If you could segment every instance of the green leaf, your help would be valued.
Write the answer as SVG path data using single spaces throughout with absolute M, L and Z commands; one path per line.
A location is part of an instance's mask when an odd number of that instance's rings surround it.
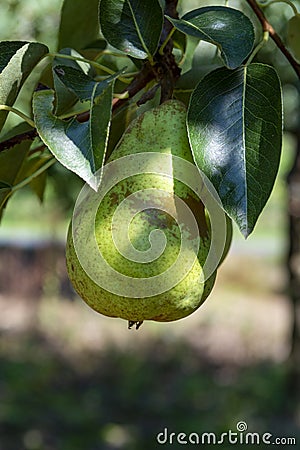
M 0 181 L 0 220 L 1 220 L 3 213 L 3 209 L 5 206 L 11 194 L 12 190 L 11 186 L 8 185 Z
M 9 149 L 5 150 L 0 153 L 0 218 L 2 214 L 2 210 L 6 204 L 13 191 L 13 187 L 18 183 L 20 179 L 20 175 L 30 147 L 32 142 L 28 140 L 16 145 Z
M 20 183 L 27 178 L 30 177 L 46 164 L 50 160 L 52 160 L 52 156 L 47 152 L 45 155 L 43 151 L 36 151 L 32 154 L 28 154 L 24 160 L 21 168 L 15 180 L 15 184 Z M 41 177 L 46 179 L 46 171 L 31 180 L 29 184 L 32 189 L 37 195 L 40 200 L 42 199 L 42 193 L 40 187 L 36 191 L 34 187 L 40 183 L 37 180 Z
M 15 137 L 20 135 L 21 134 L 25 134 L 30 132 L 34 129 L 28 124 L 29 123 L 24 121 L 22 122 L 21 122 L 12 128 L 7 131 L 6 133 L 1 135 L 0 138 L 0 143 L 4 142 Z
M 47 179 L 47 172 L 45 171 L 39 175 L 34 178 L 33 179 L 30 183 L 30 187 L 32 190 L 37 196 L 41 203 L 43 202 Z
M 98 8 L 99 0 L 64 0 L 62 8 L 59 30 L 58 49 L 61 49 L 67 47 L 71 47 L 78 50 L 85 48 L 91 43 L 95 41 L 99 38 Z
M 81 70 L 72 67 L 64 66 L 56 66 L 54 70 L 56 74 L 60 80 L 67 88 L 73 92 L 80 101 L 84 101 L 88 100 L 92 97 L 96 98 L 103 93 L 103 92 L 111 83 L 114 80 L 124 71 L 122 70 L 120 71 L 102 81 L 98 82 L 91 77 L 87 75 Z
M 52 112 L 54 97 L 54 92 L 50 90 L 35 92 L 33 99 L 33 109 L 37 130 L 41 138 L 59 162 L 78 175 L 94 189 L 96 190 L 100 181 L 99 174 L 96 172 L 103 167 L 107 144 L 111 119 L 111 112 L 113 88 L 113 82 L 103 91 L 102 95 L 95 100 L 95 94 L 91 99 L 90 119 L 86 122 L 80 123 L 74 118 L 68 121 L 64 121 L 55 116 Z M 95 93 L 97 89 L 95 85 Z
M 195 52 L 197 47 L 199 43 L 199 39 L 192 37 L 188 37 L 184 57 L 183 63 L 181 66 L 181 76 L 178 81 L 177 83 L 181 83 L 182 74 L 183 76 L 186 72 L 190 71 L 193 65 L 194 58 L 196 53 Z M 196 70 L 198 75 L 199 73 L 199 69 L 197 68 Z M 197 83 L 199 80 L 199 74 L 197 77 Z
M 88 50 L 90 52 L 94 50 L 95 52 L 93 53 L 97 56 L 99 52 L 101 52 L 106 49 L 107 45 L 107 43 L 104 39 L 100 38 L 88 43 L 82 50 L 86 54 Z
M 179 49 L 183 55 L 185 54 L 187 45 L 187 38 L 186 34 L 183 33 L 178 30 L 176 30 L 172 36 L 172 39 L 174 47 L 175 48 Z
M 191 97 L 188 113 L 187 122 L 189 137 L 195 162 L 200 170 L 204 172 L 213 184 L 219 195 L 225 210 L 231 218 L 235 220 L 245 238 L 252 232 L 256 222 L 271 193 L 278 170 L 280 160 L 282 136 L 282 106 L 280 81 L 274 68 L 261 64 L 252 64 L 232 71 L 225 68 L 220 68 L 210 73 L 198 84 Z
M 32 142 L 28 140 L 16 145 L 9 149 L 5 150 L 0 153 L 0 181 L 5 183 L 10 186 L 14 186 L 18 181 L 19 177 L 19 173 L 21 172 L 23 165 Z
M 40 200 L 42 200 L 46 179 L 46 170 L 39 175 L 32 177 L 35 173 L 45 165 L 49 160 L 53 160 L 52 156 L 43 154 L 42 152 L 37 152 L 33 154 L 30 154 L 30 149 L 32 144 L 32 140 L 25 140 L 9 149 L 5 150 L 0 153 L 0 218 L 10 196 L 18 189 L 27 184 L 29 184 L 32 189 L 38 196 Z
M 167 16 L 168 20 L 179 30 L 184 33 L 216 45 L 221 50 L 221 56 L 226 66 L 231 69 L 236 68 L 241 65 L 250 53 L 253 47 L 255 38 L 253 25 L 249 18 L 240 11 L 232 8 L 220 6 L 210 6 L 194 10 L 186 14 L 180 19 L 174 19 Z
M 17 41 L 4 41 L 0 43 L 0 104 L 4 104 L 9 106 L 13 105 L 24 82 L 33 69 L 41 59 L 48 51 L 48 47 L 40 43 Z M 8 112 L 3 110 L 0 113 L 0 130 L 1 130 L 5 122 Z
M 34 173 L 48 162 L 53 156 L 48 155 L 44 155 L 37 153 L 27 158 L 23 166 L 21 176 L 22 174 L 22 178 L 26 178 Z M 42 202 L 46 185 L 47 175 L 47 171 L 44 171 L 39 175 L 33 178 L 29 184 L 29 185 L 33 192 L 37 195 L 38 199 Z
M 71 92 L 61 80 L 57 73 L 55 69 L 56 67 L 61 65 L 71 67 L 75 69 L 79 69 L 86 74 L 92 71 L 90 64 L 80 61 L 69 59 L 61 58 L 58 56 L 53 59 L 52 66 L 54 83 L 55 95 L 55 114 L 60 115 L 64 113 L 70 109 L 77 101 L 77 97 L 74 92 Z M 73 49 L 69 48 L 65 48 L 60 51 L 60 54 L 69 56 L 78 57 L 82 57 L 82 55 Z
M 139 59 L 151 58 L 157 50 L 163 24 L 163 12 L 158 0 L 100 0 L 100 22 L 101 30 L 106 40 L 113 46 L 126 54 Z

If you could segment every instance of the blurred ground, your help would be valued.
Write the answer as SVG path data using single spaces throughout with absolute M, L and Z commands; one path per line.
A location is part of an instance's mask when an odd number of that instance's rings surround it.
M 170 324 L 144 323 L 140 330 L 128 330 L 125 321 L 103 317 L 92 311 L 79 298 L 61 298 L 53 294 L 65 287 L 64 253 L 61 247 L 56 247 L 54 268 L 59 271 L 62 284 L 46 275 L 43 294 L 18 296 L 16 292 L 0 296 L 0 427 L 0 450 L 34 449 L 53 450 L 152 449 L 161 447 L 155 437 L 166 428 L 171 432 L 199 433 L 212 432 L 219 434 L 230 429 L 235 432 L 237 422 L 246 421 L 249 431 L 261 433 L 269 432 L 276 436 L 296 437 L 299 431 L 300 411 L 289 394 L 287 361 L 290 349 L 290 325 L 291 317 L 288 301 L 282 288 L 285 282 L 281 262 L 274 260 L 274 255 L 250 255 L 244 253 L 243 241 L 233 246 L 231 254 L 220 270 L 214 291 L 205 304 L 189 318 Z M 36 259 L 28 259 L 26 271 L 28 277 L 34 276 L 37 263 L 43 268 L 43 254 Z M 7 257 L 1 260 L 3 281 L 3 265 L 12 264 Z M 175 442 L 167 448 L 182 448 L 182 444 Z M 24 284 L 24 274 L 20 281 Z

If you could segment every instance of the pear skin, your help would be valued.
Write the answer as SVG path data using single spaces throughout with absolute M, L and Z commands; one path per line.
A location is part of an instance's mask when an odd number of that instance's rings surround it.
M 92 280 L 80 264 L 74 245 L 73 236 L 88 240 L 91 226 L 81 221 L 79 228 L 73 231 L 71 222 L 67 238 L 66 253 L 67 269 L 71 281 L 76 291 L 89 306 L 103 315 L 125 319 L 131 324 L 139 324 L 145 320 L 165 322 L 178 320 L 191 314 L 202 304 L 212 290 L 216 275 L 216 271 L 206 280 L 202 269 L 210 247 L 210 232 L 207 223 L 203 204 L 190 188 L 177 180 L 152 173 L 142 173 L 117 182 L 103 199 L 97 211 L 94 225 L 95 235 L 98 247 L 110 267 L 128 277 L 130 283 L 139 278 L 156 280 L 157 276 L 167 271 L 175 262 L 181 250 L 182 233 L 187 233 L 187 239 L 194 239 L 185 228 L 184 217 L 179 215 L 176 223 L 173 214 L 179 211 L 179 200 L 184 201 L 192 211 L 198 225 L 200 241 L 198 254 L 188 249 L 183 252 L 183 257 L 193 261 L 189 272 L 180 274 L 180 281 L 175 283 L 173 287 L 157 295 L 139 297 L 138 291 L 135 297 L 122 296 L 108 291 Z M 186 130 L 186 108 L 180 101 L 170 100 L 157 107 L 142 114 L 130 124 L 119 143 L 110 156 L 109 161 L 114 161 L 122 157 L 144 152 L 165 153 L 177 156 L 189 162 L 193 162 Z M 128 228 L 129 243 L 142 255 L 151 249 L 149 238 L 152 232 L 160 230 L 164 233 L 166 245 L 163 252 L 155 258 L 143 263 L 125 257 L 116 247 L 111 231 L 113 218 L 118 206 L 134 192 L 147 192 L 148 189 L 156 189 L 165 192 L 158 198 L 157 208 L 144 209 L 133 217 Z M 177 222 L 183 223 L 180 229 Z M 164 286 L 157 286 L 163 291 Z M 85 258 L 90 258 L 88 252 Z M 90 263 L 97 264 L 97 260 Z M 124 243 L 125 253 L 127 249 Z

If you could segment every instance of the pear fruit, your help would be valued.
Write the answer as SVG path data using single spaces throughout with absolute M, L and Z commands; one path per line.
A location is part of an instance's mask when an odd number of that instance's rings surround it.
M 296 13 L 288 22 L 287 25 L 287 43 L 295 58 L 299 61 L 300 61 L 300 13 Z
M 136 280 L 152 280 L 159 293 L 154 295 L 140 296 L 138 290 L 131 296 L 114 293 L 102 287 L 100 283 L 96 283 L 83 268 L 78 258 L 74 244 L 74 236 L 88 242 L 91 231 L 91 224 L 86 220 L 81 220 L 76 229 L 72 230 L 72 222 L 69 228 L 66 249 L 67 270 L 71 281 L 75 289 L 85 302 L 96 311 L 106 316 L 122 318 L 128 321 L 130 326 L 134 324 L 138 327 L 145 319 L 163 322 L 178 320 L 191 314 L 201 305 L 210 293 L 215 281 L 216 271 L 205 278 L 203 268 L 210 246 L 210 228 L 207 222 L 204 205 L 190 188 L 180 181 L 154 173 L 148 173 L 143 167 L 143 172 L 126 178 L 115 184 L 100 202 L 93 225 L 97 246 L 110 267 L 128 278 L 128 285 L 134 285 Z M 123 135 L 121 140 L 110 156 L 109 162 L 117 160 L 122 157 L 145 152 L 154 152 L 158 157 L 162 154 L 174 155 L 193 163 L 186 128 L 186 106 L 177 100 L 170 100 L 142 114 L 132 122 Z M 147 189 L 157 189 L 161 194 L 157 200 L 157 208 L 148 207 L 133 215 L 128 231 L 129 244 L 125 242 L 122 253 L 117 249 L 111 232 L 114 215 L 122 201 L 129 200 L 132 192 L 151 192 Z M 182 233 L 189 239 L 195 239 L 185 227 L 185 217 L 180 211 L 180 200 L 191 209 L 196 220 L 200 241 L 198 253 L 189 247 L 182 252 L 181 244 Z M 126 252 L 131 245 L 138 254 L 145 255 L 151 250 L 149 236 L 161 229 L 166 239 L 164 251 L 151 260 L 142 262 L 126 257 Z M 171 288 L 164 290 L 164 282 L 159 279 L 160 274 L 166 275 L 166 286 L 169 282 L 168 270 L 180 255 L 183 259 L 183 265 L 177 272 L 179 281 L 173 284 L 171 279 Z M 192 261 L 186 274 L 183 269 L 186 260 Z M 88 248 L 85 257 L 91 259 Z M 123 228 L 122 219 L 116 224 Z M 98 265 L 96 261 L 89 261 L 91 265 Z M 178 213 L 177 224 L 173 213 Z M 79 207 L 85 208 L 84 202 Z M 156 235 L 155 242 L 160 237 Z

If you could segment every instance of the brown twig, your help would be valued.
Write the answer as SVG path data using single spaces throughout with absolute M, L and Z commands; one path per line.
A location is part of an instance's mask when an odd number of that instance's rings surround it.
M 296 61 L 283 42 L 275 30 L 266 18 L 263 12 L 260 8 L 256 1 L 257 0 L 246 0 L 249 5 L 252 9 L 255 14 L 262 25 L 263 31 L 268 32 L 271 37 L 281 51 L 287 59 L 293 68 L 299 78 L 300 78 L 300 64 Z
M 155 59 L 157 62 L 156 79 L 158 80 L 161 87 L 161 93 L 160 104 L 172 97 L 175 84 L 180 76 L 181 69 L 178 67 L 173 54 L 173 42 L 170 38 L 165 46 L 162 56 L 159 51 Z M 165 14 L 170 17 L 177 19 L 178 15 L 177 8 L 178 0 L 166 0 L 165 7 Z M 168 39 L 173 26 L 165 17 L 160 42 L 160 46 Z
M 19 134 L 7 140 L 0 143 L 0 152 L 1 152 L 10 148 L 26 140 L 33 140 L 38 136 L 37 131 L 36 129 L 32 129 L 32 130 Z

